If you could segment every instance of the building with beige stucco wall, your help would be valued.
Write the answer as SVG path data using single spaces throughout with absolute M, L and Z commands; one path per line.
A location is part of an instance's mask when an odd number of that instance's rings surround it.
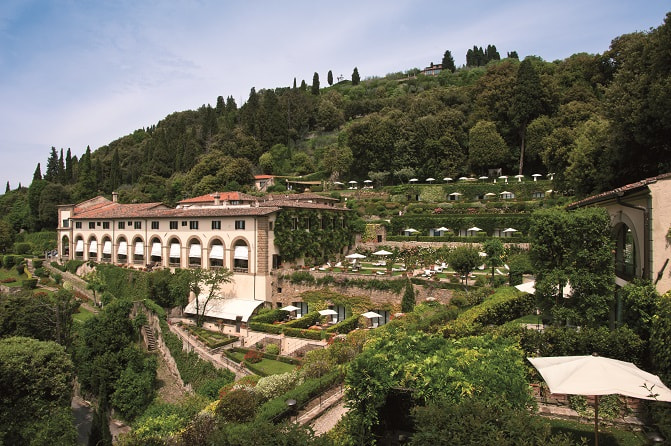
M 610 216 L 613 237 L 616 241 L 615 260 L 616 283 L 620 286 L 624 286 L 636 277 L 652 281 L 661 294 L 671 290 L 671 268 L 669 264 L 671 257 L 671 172 L 630 184 L 569 204 L 569 209 L 587 206 L 596 206 L 605 208 Z
M 115 193 L 111 201 L 101 196 L 75 205 L 59 205 L 58 247 L 59 257 L 62 261 L 73 259 L 141 268 L 211 268 L 226 267 L 233 272 L 232 281 L 221 286 L 221 297 L 264 302 L 269 302 L 272 295 L 272 271 L 281 265 L 280 253 L 275 244 L 274 225 L 279 212 L 288 207 L 297 207 L 325 212 L 345 212 L 342 208 L 335 207 L 336 200 L 324 197 L 321 201 L 310 195 L 285 197 L 262 201 L 247 195 L 235 192 L 209 194 L 180 202 L 175 209 L 161 203 L 119 204 Z

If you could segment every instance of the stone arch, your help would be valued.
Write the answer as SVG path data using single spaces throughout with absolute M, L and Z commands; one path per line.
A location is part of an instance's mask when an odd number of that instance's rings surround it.
M 112 256 L 113 252 L 112 245 L 113 243 L 110 234 L 104 234 L 101 239 L 101 246 L 102 244 L 101 253 L 101 261 L 105 263 L 110 263 L 112 260 Z
M 60 255 L 62 260 L 66 260 L 69 259 L 70 251 L 70 238 L 68 235 L 64 235 L 61 239 L 61 246 Z
M 163 246 L 161 238 L 157 236 L 153 236 L 150 240 L 148 245 L 149 253 L 149 260 L 154 263 L 163 264 Z
M 175 236 L 171 236 L 167 243 L 168 249 L 168 262 L 169 266 L 176 267 L 181 267 L 182 249 L 182 243 L 179 237 Z
M 129 251 L 131 248 L 128 243 L 126 236 L 120 235 L 117 239 L 115 244 L 117 248 L 116 251 L 116 263 L 124 264 L 128 263 L 129 259 Z
M 211 240 L 208 248 L 208 264 L 209 268 L 216 268 L 225 266 L 224 262 L 225 256 L 225 244 L 221 238 L 217 237 Z
M 132 256 L 132 263 L 137 264 L 145 264 L 146 250 L 145 241 L 143 237 L 139 235 L 135 235 L 132 240 L 130 252 Z
M 643 269 L 643 254 L 642 250 L 643 246 L 642 240 L 643 232 L 643 228 L 638 228 L 634 222 L 626 212 L 620 211 L 615 214 L 612 220 L 612 228 L 611 233 L 616 243 L 615 252 L 615 265 L 616 275 L 626 280 L 630 280 L 636 277 L 642 277 Z
M 250 245 L 247 239 L 243 237 L 236 237 L 231 243 L 231 263 L 234 272 L 239 272 L 246 273 L 250 272 L 250 259 L 251 255 Z M 242 249 L 246 247 L 246 250 Z
M 187 240 L 188 254 L 188 263 L 189 267 L 202 267 L 203 265 L 202 256 L 203 258 L 203 249 L 202 251 L 203 244 L 201 239 L 197 236 L 192 236 Z

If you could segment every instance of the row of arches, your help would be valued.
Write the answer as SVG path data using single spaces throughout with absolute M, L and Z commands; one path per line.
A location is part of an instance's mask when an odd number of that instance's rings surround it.
M 150 265 L 169 267 L 200 267 L 207 268 L 228 267 L 234 271 L 246 273 L 250 271 L 250 243 L 243 237 L 235 238 L 227 248 L 222 239 L 217 238 L 211 239 L 205 248 L 199 237 L 191 237 L 183 243 L 179 238 L 174 236 L 167 239 L 166 244 L 158 237 L 154 236 L 146 244 L 143 237 L 136 236 L 129 240 L 124 236 L 120 236 L 115 240 L 106 234 L 99 239 L 93 235 L 85 240 L 83 236 L 77 235 L 71 243 L 68 235 L 64 235 L 61 240 L 61 253 L 64 260 L 69 259 L 72 252 L 72 258 L 86 261 L 91 260 L 103 263 Z

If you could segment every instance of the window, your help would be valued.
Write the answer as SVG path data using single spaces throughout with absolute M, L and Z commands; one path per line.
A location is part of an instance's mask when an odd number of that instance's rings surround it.
M 152 221 L 151 224 L 151 229 L 154 230 L 158 230 L 159 228 L 159 221 Z
M 293 218 L 292 221 L 292 230 L 297 230 L 298 228 L 298 218 Z
M 130 228 L 132 226 L 132 222 L 130 221 L 129 220 L 127 224 Z
M 532 198 L 544 198 L 545 194 L 544 192 L 533 192 L 532 194 Z
M 178 222 L 176 221 L 170 221 L 169 223 L 169 227 L 171 230 L 175 230 L 178 229 Z
M 97 226 L 101 226 L 101 222 L 97 222 Z
M 198 221 L 189 221 L 189 228 L 192 230 L 197 230 L 199 226 Z
M 235 229 L 238 230 L 244 230 L 245 228 L 245 220 L 236 220 L 235 223 Z
M 221 220 L 213 220 L 211 223 L 211 229 L 214 230 L 220 230 L 221 228 Z
M 118 221 L 118 229 L 125 229 L 125 222 L 120 221 L 119 223 Z
M 325 219 L 321 218 L 319 219 L 320 223 L 320 229 L 322 230 L 326 229 L 325 225 L 326 227 Z
M 88 228 L 91 229 L 95 229 L 95 222 L 89 222 L 88 224 Z
M 242 201 L 238 200 L 231 200 L 230 203 L 232 205 L 241 205 L 242 203 Z
M 187 225 L 187 221 L 182 221 L 181 224 L 182 227 L 186 227 Z
M 105 229 L 110 229 L 110 222 L 102 222 L 102 228 Z
M 269 231 L 273 231 L 273 222 L 269 222 L 268 225 L 268 227 Z
M 62 222 L 62 227 L 66 228 L 69 227 L 69 220 L 67 219 L 63 219 Z
M 140 221 L 135 221 L 134 224 L 134 229 L 141 229 L 142 227 L 142 222 Z
M 76 222 L 75 223 L 75 228 L 77 229 L 81 229 L 82 227 L 82 222 L 78 222 L 80 221 Z

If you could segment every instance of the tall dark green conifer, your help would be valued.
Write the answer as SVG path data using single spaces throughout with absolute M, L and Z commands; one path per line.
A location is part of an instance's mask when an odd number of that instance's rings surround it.
M 441 64 L 443 70 L 448 70 L 451 72 L 455 72 L 456 68 L 454 60 L 450 50 L 446 50 L 443 57 Z
M 66 184 L 72 184 L 74 181 L 74 169 L 72 157 L 70 148 L 68 148 L 66 153 L 65 164 L 65 168 Z
M 297 88 L 297 84 L 296 79 L 294 76 L 293 83 L 293 89 L 296 89 Z
M 360 81 L 360 77 L 357 66 L 355 67 L 353 71 L 351 81 L 352 79 L 352 85 L 354 86 L 359 85 Z
M 519 64 L 514 92 L 514 96 L 511 107 L 511 120 L 518 130 L 520 145 L 519 174 L 523 174 L 523 168 L 525 149 L 526 130 L 529 123 L 541 114 L 543 106 L 541 97 L 542 93 L 540 77 L 534 67 L 530 58 L 527 58 Z
M 313 80 L 311 88 L 311 93 L 314 95 L 319 95 L 320 84 L 319 77 L 318 73 L 316 71 L 313 76 Z
M 115 147 L 112 158 L 110 169 L 110 177 L 109 175 L 110 186 L 112 191 L 117 190 L 121 183 L 121 170 L 118 149 L 119 148 Z
M 332 86 L 333 84 L 333 75 L 331 70 L 329 70 L 327 75 L 327 79 L 329 86 Z
M 34 172 L 32 181 L 37 181 L 42 180 L 41 168 L 40 163 L 38 163 Z
M 44 179 L 51 182 L 56 182 L 58 179 L 58 168 L 59 164 L 57 151 L 54 146 L 52 146 L 50 155 L 47 161 L 46 171 L 43 178 Z
M 66 184 L 65 169 L 64 153 L 62 147 L 60 150 L 60 154 L 58 162 L 58 177 L 57 179 L 60 184 Z
M 5 194 L 9 193 L 11 191 L 10 186 L 9 180 L 8 182 L 7 180 Z

